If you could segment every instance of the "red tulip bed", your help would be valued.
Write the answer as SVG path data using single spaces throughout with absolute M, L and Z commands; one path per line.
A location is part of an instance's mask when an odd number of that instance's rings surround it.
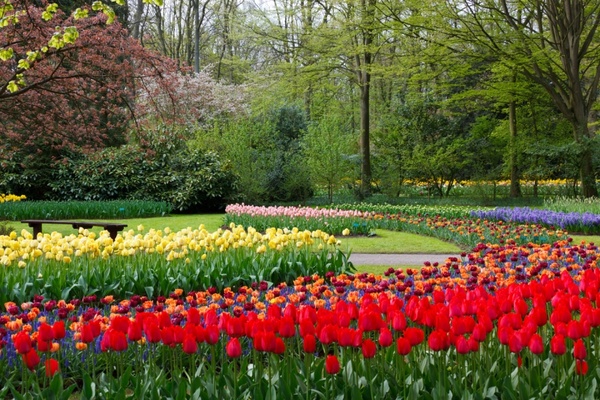
M 6 303 L 0 318 L 0 398 L 71 398 L 75 392 L 78 398 L 202 398 L 303 399 L 364 398 L 371 399 L 504 398 L 597 398 L 600 367 L 600 272 L 597 267 L 598 247 L 592 244 L 574 245 L 567 240 L 545 245 L 480 245 L 471 252 L 447 260 L 445 264 L 429 264 L 417 269 L 389 269 L 382 277 L 369 274 L 310 276 L 298 277 L 293 283 L 272 285 L 260 282 L 234 289 L 184 292 L 173 287 L 171 295 L 152 299 L 142 296 L 117 299 L 92 295 L 81 299 L 47 299 L 37 296 L 24 304 Z

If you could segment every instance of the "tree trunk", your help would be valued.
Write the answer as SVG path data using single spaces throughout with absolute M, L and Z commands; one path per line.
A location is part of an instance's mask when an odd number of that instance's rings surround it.
M 516 143 L 517 139 L 517 127 L 516 104 L 515 100 L 511 100 L 509 104 L 509 119 L 510 141 L 510 157 L 509 161 L 510 175 L 510 197 L 513 198 L 521 197 L 520 179 L 517 161 L 517 147 Z M 516 76 L 513 76 L 512 82 L 516 82 Z
M 598 191 L 596 183 L 593 165 L 592 153 L 590 147 L 586 146 L 581 156 L 580 176 L 581 180 L 582 195 L 587 198 L 588 197 L 598 197 Z
M 135 11 L 131 25 L 132 31 L 131 29 L 131 34 L 134 39 L 139 39 L 140 37 L 140 27 L 144 8 L 144 4 L 143 0 L 137 0 L 136 7 L 136 11 Z
M 370 97 L 369 74 L 365 73 L 367 77 L 360 88 L 360 137 L 362 162 L 361 165 L 361 194 L 364 198 L 371 196 L 371 179 L 370 142 Z

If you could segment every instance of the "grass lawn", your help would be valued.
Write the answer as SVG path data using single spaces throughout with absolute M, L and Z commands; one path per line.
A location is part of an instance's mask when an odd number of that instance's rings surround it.
M 584 241 L 587 243 L 595 243 L 597 246 L 600 242 L 600 236 L 598 235 L 593 236 L 591 235 L 570 235 L 573 239 L 573 243 L 578 244 Z
M 168 227 L 175 232 L 189 227 L 196 230 L 200 224 L 204 224 L 207 231 L 211 232 L 215 231 L 223 225 L 223 220 L 224 214 L 202 214 L 186 215 L 176 214 L 164 217 L 142 218 L 119 220 L 110 220 L 110 222 L 123 223 L 128 225 L 124 230 L 132 229 L 136 232 L 138 225 L 143 225 L 146 233 L 150 228 L 161 229 Z M 65 236 L 78 232 L 69 225 L 60 225 L 44 224 L 42 227 L 44 233 L 55 231 L 59 232 Z M 26 224 L 11 221 L 8 225 L 14 227 L 18 234 L 23 229 L 33 232 Z M 101 232 L 101 227 L 96 227 L 90 230 L 96 232 Z
M 445 254 L 460 253 L 462 250 L 456 245 L 435 238 L 409 233 L 384 230 L 378 229 L 375 237 L 340 237 L 342 249 L 350 248 L 353 253 L 386 254 L 400 253 L 413 254 L 421 253 L 430 254 Z
M 401 268 L 402 269 L 411 268 L 415 269 L 416 268 L 420 268 L 420 266 L 411 265 L 409 266 L 401 266 L 403 265 L 398 266 L 394 265 L 395 266 L 385 265 L 356 265 L 357 273 L 372 273 L 377 275 L 381 275 L 387 270 L 391 267 L 395 269 Z

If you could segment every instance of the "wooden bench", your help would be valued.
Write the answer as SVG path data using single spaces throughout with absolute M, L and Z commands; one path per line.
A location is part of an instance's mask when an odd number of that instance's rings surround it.
M 73 228 L 78 230 L 80 228 L 89 229 L 95 226 L 101 226 L 105 230 L 110 233 L 110 237 L 114 240 L 116 237 L 118 232 L 123 230 L 128 224 L 113 223 L 109 222 L 80 222 L 76 221 L 54 220 L 22 220 L 21 223 L 27 223 L 29 227 L 33 228 L 33 236 L 37 238 L 37 234 L 42 232 L 42 224 L 61 224 L 72 225 Z

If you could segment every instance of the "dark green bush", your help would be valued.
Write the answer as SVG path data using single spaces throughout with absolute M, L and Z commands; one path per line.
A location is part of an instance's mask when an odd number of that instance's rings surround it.
M 232 168 L 228 162 L 222 160 L 217 153 L 188 148 L 184 140 L 175 136 L 164 130 L 159 130 L 146 136 L 140 144 L 132 144 L 116 148 L 108 148 L 99 152 L 73 159 L 59 168 L 51 185 L 55 198 L 62 200 L 95 200 L 142 199 L 168 202 L 177 211 L 191 212 L 219 210 L 224 208 L 226 202 L 235 199 L 237 180 Z

